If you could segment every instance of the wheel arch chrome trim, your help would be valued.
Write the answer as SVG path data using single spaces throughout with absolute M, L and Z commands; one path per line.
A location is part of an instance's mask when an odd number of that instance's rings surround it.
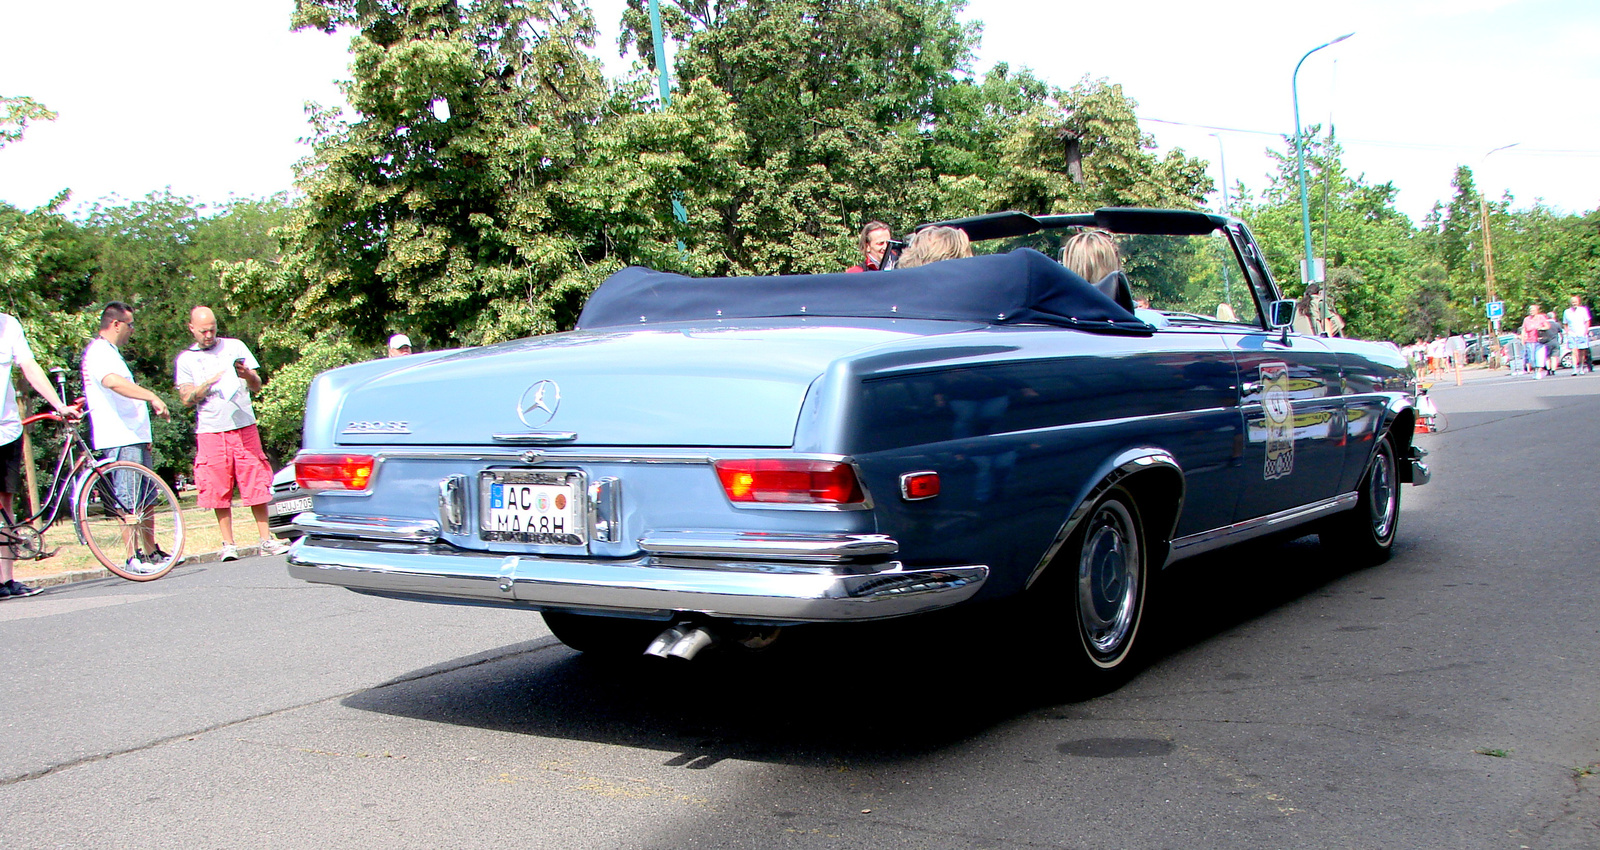
M 1151 447 L 1140 447 L 1125 450 L 1116 455 L 1106 464 L 1107 468 L 1099 477 L 1096 483 L 1087 489 L 1079 499 L 1075 507 L 1029 575 L 1024 589 L 1031 588 L 1040 577 L 1094 505 L 1104 493 L 1134 476 L 1158 472 L 1176 477 L 1173 483 L 1177 491 L 1170 519 L 1165 528 L 1150 530 L 1159 532 L 1159 546 L 1165 546 L 1181 514 L 1185 493 L 1185 479 L 1181 466 L 1171 454 L 1163 449 Z M 1146 513 L 1145 507 L 1140 505 L 1141 513 Z M 1147 539 L 1147 547 L 1151 547 L 1151 541 Z

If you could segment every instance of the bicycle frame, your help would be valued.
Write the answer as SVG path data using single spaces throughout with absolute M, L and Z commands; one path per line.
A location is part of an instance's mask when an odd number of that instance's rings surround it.
M 49 421 L 60 423 L 63 427 L 65 439 L 55 464 L 49 489 L 36 512 L 8 524 L 8 527 L 31 527 L 42 536 L 59 520 L 60 511 L 78 500 L 91 471 L 113 461 L 96 458 L 93 451 L 76 426 L 54 412 L 44 412 L 23 420 L 24 427 L 38 422 Z M 74 518 L 74 530 L 79 542 L 85 546 L 88 542 L 82 529 Z

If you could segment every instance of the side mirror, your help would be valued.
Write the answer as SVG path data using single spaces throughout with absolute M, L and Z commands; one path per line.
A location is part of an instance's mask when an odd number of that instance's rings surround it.
M 1268 303 L 1268 324 L 1271 329 L 1287 329 L 1293 326 L 1297 306 L 1295 300 L 1279 300 Z

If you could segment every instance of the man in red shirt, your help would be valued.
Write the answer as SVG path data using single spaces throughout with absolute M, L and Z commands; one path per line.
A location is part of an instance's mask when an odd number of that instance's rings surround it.
M 1522 322 L 1520 333 L 1525 346 L 1526 360 L 1536 379 L 1542 378 L 1545 366 L 1546 347 L 1540 340 L 1541 333 L 1548 326 L 1549 320 L 1542 312 L 1538 303 L 1529 305 L 1528 314 Z
M 859 237 L 859 244 L 864 258 L 862 263 L 848 268 L 847 272 L 877 271 L 881 269 L 891 238 L 891 231 L 888 225 L 879 221 L 871 221 L 864 226 Z

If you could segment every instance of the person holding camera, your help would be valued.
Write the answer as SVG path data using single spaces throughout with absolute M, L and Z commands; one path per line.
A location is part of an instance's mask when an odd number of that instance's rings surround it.
M 895 267 L 895 262 L 898 255 L 897 245 L 892 238 L 892 232 L 887 224 L 876 220 L 868 222 L 862 229 L 858 239 L 858 245 L 862 253 L 862 262 L 845 270 L 850 273 L 886 270 Z
M 222 540 L 221 561 L 238 558 L 232 522 L 232 499 L 236 484 L 242 504 L 251 508 L 259 536 L 259 552 L 266 556 L 286 553 L 288 546 L 273 539 L 268 522 L 267 505 L 271 499 L 272 469 L 263 449 L 250 397 L 262 388 L 258 362 L 245 344 L 238 339 L 218 337 L 215 313 L 205 305 L 192 308 L 188 327 L 195 343 L 176 357 L 176 382 L 182 404 L 197 407 L 195 476 L 199 507 L 214 509 Z

